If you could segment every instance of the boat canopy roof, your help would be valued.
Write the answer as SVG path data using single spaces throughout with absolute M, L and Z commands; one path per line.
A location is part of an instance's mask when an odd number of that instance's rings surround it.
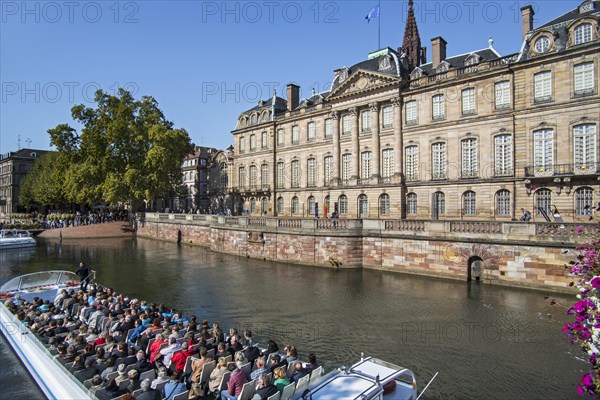
M 70 271 L 60 270 L 54 270 L 50 271 L 44 271 L 27 274 L 12 278 L 5 283 L 0 288 L 0 293 L 4 293 L 30 289 L 32 288 L 57 285 L 64 284 L 70 281 L 79 281 L 79 277 L 74 273 Z

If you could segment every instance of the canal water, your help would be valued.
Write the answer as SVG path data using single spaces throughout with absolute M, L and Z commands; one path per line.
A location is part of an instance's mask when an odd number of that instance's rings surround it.
M 564 306 L 573 302 L 570 296 L 540 292 L 368 270 L 337 270 L 276 263 L 217 253 L 202 248 L 137 238 L 133 239 L 104 239 L 56 242 L 41 239 L 35 249 L 0 252 L 0 281 L 21 274 L 50 269 L 76 269 L 81 258 L 97 271 L 98 281 L 130 296 L 170 305 L 186 313 L 222 323 L 225 327 L 251 328 L 258 342 L 264 344 L 273 337 L 280 345 L 295 344 L 304 359 L 312 351 L 328 369 L 357 361 L 362 353 L 410 368 L 416 373 L 420 390 L 437 371 L 439 375 L 423 397 L 431 399 L 556 399 L 577 398 L 575 388 L 586 365 L 581 359 L 579 352 L 564 339 L 561 329 L 566 319 Z M 26 375 L 5 342 L 0 341 L 0 393 L 11 400 L 40 398 L 40 394 L 31 380 L 23 381 Z M 549 304 L 554 298 L 558 305 Z

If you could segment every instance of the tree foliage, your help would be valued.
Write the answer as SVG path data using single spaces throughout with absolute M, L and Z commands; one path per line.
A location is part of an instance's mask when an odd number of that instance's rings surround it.
M 146 96 L 136 101 L 128 91 L 120 89 L 115 97 L 100 90 L 95 95 L 96 108 L 75 105 L 71 110 L 73 119 L 82 126 L 80 133 L 67 124 L 60 124 L 48 131 L 51 141 L 58 151 L 57 162 L 51 163 L 55 172 L 60 171 L 61 187 L 59 191 L 67 202 L 95 204 L 100 201 L 115 203 L 128 203 L 136 207 L 144 200 L 168 196 L 176 191 L 182 184 L 181 162 L 193 149 L 188 133 L 183 129 L 173 129 L 173 123 L 167 120 L 154 98 Z M 46 202 L 30 191 L 28 197 L 39 203 Z

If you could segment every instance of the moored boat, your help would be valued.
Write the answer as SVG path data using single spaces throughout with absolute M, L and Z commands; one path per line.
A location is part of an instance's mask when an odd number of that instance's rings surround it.
M 9 249 L 29 247 L 33 247 L 37 244 L 35 240 L 28 231 L 23 230 L 11 229 L 2 229 L 0 232 L 0 249 Z

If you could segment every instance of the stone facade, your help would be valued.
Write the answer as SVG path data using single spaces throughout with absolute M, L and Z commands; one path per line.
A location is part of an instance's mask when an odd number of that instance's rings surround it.
M 350 67 L 335 70 L 332 90 L 300 100 L 298 86 L 288 85 L 287 100 L 275 95 L 241 114 L 233 134 L 235 155 L 230 172 L 229 186 L 242 200 L 241 208 L 251 214 L 302 217 L 316 215 L 329 217 L 335 209 L 341 218 L 385 218 L 510 221 L 521 217 L 521 208 L 531 211 L 535 221 L 551 221 L 560 215 L 566 222 L 588 222 L 600 199 L 598 195 L 600 174 L 599 151 L 600 98 L 598 91 L 600 40 L 598 36 L 600 1 L 585 1 L 581 6 L 538 28 L 532 28 L 533 9 L 523 7 L 524 42 L 515 45 L 519 52 L 503 56 L 497 53 L 491 40 L 487 48 L 456 56 L 446 56 L 446 41 L 440 37 L 432 39 L 432 61 L 426 64 L 414 18 L 406 30 L 411 38 L 402 45 L 412 54 L 387 48 L 370 53 L 368 59 Z

